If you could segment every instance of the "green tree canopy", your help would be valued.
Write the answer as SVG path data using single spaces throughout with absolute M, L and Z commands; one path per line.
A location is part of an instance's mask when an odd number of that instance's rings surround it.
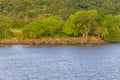
M 106 25 L 108 29 L 109 35 L 105 37 L 107 38 L 104 38 L 108 41 L 113 42 L 120 42 L 120 17 L 116 16 L 109 15 L 107 16 L 106 17 Z
M 53 36 L 57 34 L 61 33 L 63 25 L 64 25 L 64 21 L 60 18 L 55 16 L 51 16 L 51 17 L 46 18 L 42 20 L 41 19 L 37 19 L 31 23 L 25 26 L 24 30 L 23 28 L 23 33 L 24 37 L 29 38 L 40 38 L 42 36 Z
M 13 24 L 12 20 L 7 18 L 8 19 L 4 18 L 1 18 L 0 21 L 0 36 L 1 40 L 3 38 L 9 38 L 13 36 L 13 34 L 10 29 L 13 25 Z

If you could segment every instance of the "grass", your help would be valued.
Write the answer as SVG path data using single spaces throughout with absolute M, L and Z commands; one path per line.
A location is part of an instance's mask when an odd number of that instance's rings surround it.
M 23 35 L 22 37 L 22 29 L 20 28 L 11 28 L 11 30 L 14 34 L 14 36 L 18 39 L 22 39 Z
M 22 33 L 22 29 L 20 28 L 11 28 L 11 31 L 15 33 Z

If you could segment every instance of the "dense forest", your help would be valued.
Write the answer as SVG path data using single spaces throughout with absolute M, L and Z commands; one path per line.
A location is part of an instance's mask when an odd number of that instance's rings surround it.
M 120 0 L 0 0 L 0 39 L 7 39 L 11 38 L 24 39 L 38 39 L 42 37 L 59 37 L 57 38 L 64 37 L 80 37 L 85 38 L 86 42 L 87 42 L 89 37 L 92 36 L 97 37 L 95 38 L 100 38 L 108 42 L 120 42 Z

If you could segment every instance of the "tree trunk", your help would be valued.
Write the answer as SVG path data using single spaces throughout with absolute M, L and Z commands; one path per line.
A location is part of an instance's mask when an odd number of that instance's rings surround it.
M 91 27 L 90 24 L 90 20 L 88 24 L 88 29 L 86 33 L 86 39 L 85 43 L 88 43 L 88 39 L 89 33 Z

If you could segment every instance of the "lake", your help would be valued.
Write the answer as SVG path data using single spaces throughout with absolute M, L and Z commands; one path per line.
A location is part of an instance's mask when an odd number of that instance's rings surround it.
M 22 45 L 4 46 L 0 45 L 0 80 L 120 80 L 120 44 L 110 44 L 92 45 L 88 44 L 90 45 L 68 46 L 32 46 Z

